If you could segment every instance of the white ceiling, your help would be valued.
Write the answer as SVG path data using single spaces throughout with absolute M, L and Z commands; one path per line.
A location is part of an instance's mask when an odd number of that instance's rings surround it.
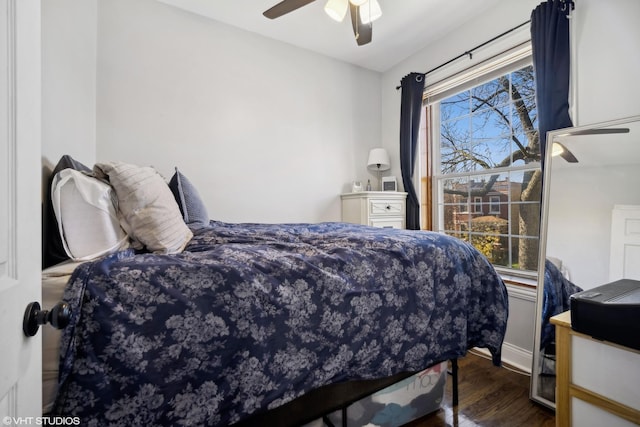
M 329 18 L 323 10 L 326 0 L 319 0 L 274 20 L 266 19 L 261 13 L 281 0 L 157 0 L 230 25 L 376 71 L 383 72 L 420 50 L 453 29 L 460 26 L 481 12 L 497 4 L 500 0 L 379 0 L 384 15 L 373 23 L 373 38 L 371 43 L 363 46 L 356 46 L 349 16 L 341 24 Z

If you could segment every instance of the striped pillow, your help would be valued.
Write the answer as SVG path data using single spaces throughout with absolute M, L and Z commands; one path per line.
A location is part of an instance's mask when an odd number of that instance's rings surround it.
M 94 166 L 94 173 L 99 178 L 107 179 L 115 190 L 118 200 L 120 221 L 123 228 L 132 239 L 132 246 L 139 249 L 145 246 L 150 252 L 172 254 L 181 252 L 194 235 L 184 222 L 178 206 L 163 177 L 153 167 L 140 167 L 135 165 L 119 162 L 108 163 L 99 163 Z

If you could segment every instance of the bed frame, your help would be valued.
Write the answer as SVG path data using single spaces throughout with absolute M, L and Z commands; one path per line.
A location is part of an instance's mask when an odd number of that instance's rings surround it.
M 405 372 L 381 379 L 351 381 L 327 385 L 313 390 L 277 408 L 261 413 L 253 415 L 233 425 L 233 427 L 255 427 L 268 425 L 272 426 L 287 427 L 300 426 L 321 418 L 327 427 L 336 427 L 329 419 L 327 415 L 336 411 L 342 411 L 342 427 L 347 427 L 347 407 L 361 399 L 415 374 L 415 372 Z M 458 368 L 457 359 L 451 359 L 451 368 L 448 372 L 452 377 L 452 406 L 458 406 Z

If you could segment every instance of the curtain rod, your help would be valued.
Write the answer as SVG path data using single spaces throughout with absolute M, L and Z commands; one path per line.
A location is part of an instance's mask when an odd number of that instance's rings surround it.
M 489 44 L 510 33 L 530 23 L 532 21 L 528 20 L 510 29 L 491 39 L 480 44 L 450 60 L 422 74 L 425 76 L 463 57 L 469 56 L 469 59 L 472 59 L 472 55 L 474 51 Z M 396 90 L 400 90 L 401 86 L 396 86 Z

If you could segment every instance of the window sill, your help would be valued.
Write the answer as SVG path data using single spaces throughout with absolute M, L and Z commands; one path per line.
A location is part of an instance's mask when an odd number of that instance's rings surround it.
M 498 271 L 498 273 L 506 284 L 527 288 L 531 288 L 536 289 L 538 282 L 537 277 L 533 276 L 527 276 L 517 275 L 503 271 Z

